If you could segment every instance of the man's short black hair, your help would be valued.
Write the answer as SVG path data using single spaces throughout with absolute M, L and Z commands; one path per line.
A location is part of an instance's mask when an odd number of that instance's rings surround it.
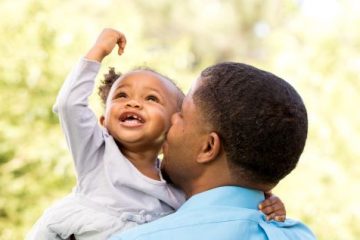
M 194 94 L 194 100 L 204 117 L 214 128 L 219 135 L 230 166 L 230 170 L 235 177 L 244 178 L 248 181 L 256 183 L 275 184 L 294 169 L 303 150 L 307 135 L 307 114 L 306 109 L 300 96 L 290 84 L 278 77 L 270 73 L 245 64 L 230 62 L 225 62 L 207 68 L 201 74 L 201 80 L 202 84 Z

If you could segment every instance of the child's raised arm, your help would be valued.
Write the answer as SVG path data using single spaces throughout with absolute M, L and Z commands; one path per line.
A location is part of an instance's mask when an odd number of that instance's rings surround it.
M 112 29 L 104 29 L 98 37 L 95 43 L 90 49 L 85 58 L 81 59 L 68 76 L 65 81 L 59 93 L 53 110 L 58 114 L 61 125 L 74 160 L 76 171 L 77 171 L 78 179 L 82 179 L 83 175 L 93 168 L 97 165 L 102 153 L 98 151 L 99 147 L 103 144 L 104 140 L 103 130 L 98 124 L 98 118 L 89 106 L 88 99 L 92 93 L 95 83 L 95 79 L 100 68 L 100 63 L 118 44 L 119 48 L 119 55 L 123 52 L 126 42 L 124 34 Z
M 118 45 L 119 49 L 118 50 L 118 54 L 121 55 L 124 51 L 124 50 L 126 43 L 126 39 L 123 33 L 120 32 L 114 29 L 109 28 L 105 28 L 98 37 L 94 45 L 93 46 L 86 55 L 85 58 L 89 59 L 90 60 L 94 60 L 100 62 L 102 61 L 104 57 L 111 53 L 115 46 Z

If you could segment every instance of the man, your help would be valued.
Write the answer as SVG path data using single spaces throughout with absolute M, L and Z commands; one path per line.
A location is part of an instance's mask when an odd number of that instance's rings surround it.
M 219 239 L 223 240 L 242 239 L 316 239 L 311 231 L 300 222 L 288 219 L 284 222 L 266 221 L 264 215 L 257 210 L 257 206 L 264 198 L 264 192 L 269 191 L 282 179 L 294 169 L 303 150 L 307 135 L 307 113 L 301 98 L 288 83 L 272 74 L 244 64 L 228 62 L 215 65 L 204 70 L 184 100 L 181 112 L 174 115 L 164 148 L 164 156 L 163 167 L 173 182 L 185 192 L 188 200 L 176 213 L 115 236 L 111 239 L 154 239 L 158 240 L 163 239 Z

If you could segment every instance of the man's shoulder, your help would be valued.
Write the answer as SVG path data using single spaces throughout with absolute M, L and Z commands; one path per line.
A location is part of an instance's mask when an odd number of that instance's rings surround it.
M 212 208 L 206 208 L 189 211 L 178 212 L 148 224 L 143 225 L 130 230 L 122 234 L 118 234 L 111 239 L 115 240 L 136 239 L 138 240 L 143 239 L 168 239 L 172 237 L 176 239 L 228 239 L 226 240 L 238 239 L 240 235 L 245 239 L 250 238 L 255 236 L 259 239 L 292 239 L 291 236 L 300 236 L 298 239 L 315 239 L 302 237 L 307 235 L 307 229 L 298 226 L 299 222 L 295 221 L 286 222 L 282 224 L 272 223 L 265 223 L 264 217 L 259 211 L 250 209 L 241 209 L 229 207 L 214 207 Z M 286 227 L 286 233 L 283 237 L 282 230 L 277 231 L 272 229 L 281 229 Z M 277 238 L 267 238 L 268 233 Z
M 121 234 L 114 235 L 113 240 L 125 240 L 133 239 L 140 240 L 145 239 L 149 240 L 154 239 L 158 240 L 171 238 L 179 240 L 182 239 L 220 239 L 235 240 L 240 236 L 244 239 L 305 239 L 310 240 L 315 238 L 309 229 L 299 221 L 289 220 L 283 223 L 273 222 L 266 222 L 263 215 L 256 210 L 248 209 L 241 209 L 229 207 L 216 207 L 214 208 L 208 208 L 198 209 L 190 211 L 178 212 L 150 223 L 137 227 Z
M 211 208 L 203 208 L 201 209 L 193 209 L 190 211 L 179 211 L 162 218 L 150 223 L 142 225 L 130 230 L 123 233 L 114 235 L 111 239 L 115 240 L 122 239 L 164 239 L 168 239 L 172 234 L 176 234 L 176 239 L 182 239 L 183 232 L 187 232 L 188 234 L 193 235 L 192 231 L 202 229 L 207 226 L 215 223 L 218 225 L 224 222 L 233 221 L 236 219 L 246 219 L 243 217 L 239 217 L 240 213 L 236 218 L 236 214 L 228 209 Z
M 291 219 L 287 219 L 285 222 L 269 221 L 263 221 L 259 222 L 259 224 L 264 232 L 265 232 L 269 240 L 270 239 L 283 239 L 306 240 L 315 240 L 316 238 L 314 234 L 305 224 L 298 220 Z

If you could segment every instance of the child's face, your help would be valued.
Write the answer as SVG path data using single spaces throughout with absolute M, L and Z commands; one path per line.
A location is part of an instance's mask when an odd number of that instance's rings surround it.
M 175 87 L 160 76 L 152 72 L 144 70 L 139 70 L 127 74 L 119 78 L 113 85 L 110 91 L 106 104 L 105 114 L 101 121 L 102 125 L 106 128 L 111 136 L 124 147 L 141 147 L 144 151 L 148 148 L 160 148 L 165 138 L 166 133 L 170 126 L 171 115 L 176 112 L 177 96 L 176 98 L 177 91 Z

